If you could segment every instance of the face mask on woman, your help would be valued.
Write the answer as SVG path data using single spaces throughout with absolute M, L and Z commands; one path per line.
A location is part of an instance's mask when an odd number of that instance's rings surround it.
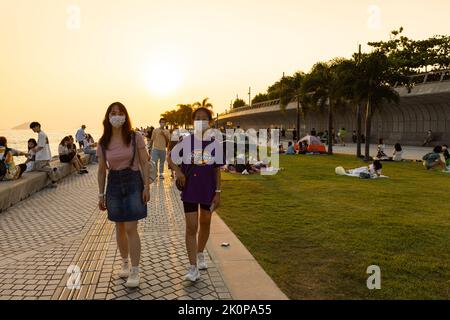
M 199 128 L 203 131 L 206 131 L 209 127 L 209 121 L 205 120 L 198 120 L 194 121 L 194 126 L 195 128 Z
M 125 122 L 126 118 L 125 116 L 115 115 L 109 117 L 109 120 L 112 126 L 116 128 L 120 128 Z

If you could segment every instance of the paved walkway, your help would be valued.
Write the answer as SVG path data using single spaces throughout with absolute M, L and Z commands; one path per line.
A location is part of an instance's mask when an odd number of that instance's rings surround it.
M 409 160 L 421 160 L 424 155 L 432 151 L 433 147 L 408 146 L 402 146 L 403 152 L 403 158 Z M 356 155 L 356 144 L 350 143 L 352 144 L 346 144 L 346 146 L 336 145 L 333 146 L 333 152 L 338 153 Z M 377 144 L 370 144 L 370 156 L 376 156 L 377 152 Z M 394 145 L 386 145 L 385 152 L 388 156 L 392 156 L 394 148 Z M 362 145 L 362 154 L 364 154 L 364 145 Z
M 198 299 L 212 300 L 232 298 L 219 270 L 207 254 L 208 270 L 202 272 L 201 280 L 194 284 L 183 280 L 188 262 L 184 242 L 184 218 L 179 193 L 168 179 L 152 184 L 148 218 L 139 223 L 142 245 L 141 270 L 141 284 L 139 289 L 127 289 L 124 285 L 125 281 L 117 276 L 121 260 L 115 241 L 114 224 L 108 221 L 104 212 L 100 212 L 97 207 L 97 193 L 96 166 L 90 166 L 90 174 L 80 176 L 75 174 L 61 181 L 58 189 L 46 189 L 21 202 L 0 215 L 0 299 L 53 299 L 57 300 L 78 299 Z M 67 285 L 70 275 L 68 268 L 73 264 L 81 269 L 81 285 L 79 289 L 68 289 Z
M 433 147 L 409 146 L 402 146 L 403 152 L 403 158 L 409 160 L 421 160 L 424 155 L 432 151 Z M 356 144 L 352 143 L 349 143 L 344 146 L 340 145 L 333 145 L 333 152 L 339 154 L 345 154 L 356 155 Z M 376 156 L 377 152 L 377 144 L 370 144 L 370 156 Z M 392 156 L 393 151 L 395 147 L 392 145 L 386 145 L 385 152 L 388 156 Z M 287 148 L 288 142 L 293 140 L 283 139 L 282 142 L 284 147 Z M 361 146 L 362 154 L 364 154 L 364 148 L 365 148 L 364 144 Z

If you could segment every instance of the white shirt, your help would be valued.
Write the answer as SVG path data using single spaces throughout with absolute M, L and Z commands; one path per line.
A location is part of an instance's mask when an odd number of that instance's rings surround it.
M 59 155 L 68 155 L 70 153 L 68 147 L 64 145 L 61 145 L 61 143 L 58 147 L 58 151 Z
M 381 169 L 377 170 L 375 170 L 374 166 L 372 163 L 369 167 L 369 172 L 373 177 L 376 173 L 377 174 L 381 175 Z
M 36 161 L 50 161 L 51 159 L 51 152 L 50 150 L 48 138 L 44 131 L 40 131 L 38 134 L 38 142 L 37 146 L 44 148 L 37 152 L 36 153 Z
M 85 138 L 85 133 L 84 129 L 80 128 L 77 132 L 75 137 L 78 142 L 82 142 Z

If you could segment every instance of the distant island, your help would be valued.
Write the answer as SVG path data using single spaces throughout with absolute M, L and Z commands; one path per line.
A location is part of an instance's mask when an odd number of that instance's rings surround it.
M 23 123 L 17 126 L 12 128 L 11 130 L 20 130 L 29 129 L 30 122 L 27 122 Z

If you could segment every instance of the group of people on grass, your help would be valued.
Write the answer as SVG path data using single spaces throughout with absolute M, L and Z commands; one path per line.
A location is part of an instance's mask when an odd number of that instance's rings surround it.
M 298 141 L 295 145 L 292 141 L 288 141 L 288 145 L 286 150 L 284 150 L 283 145 L 280 144 L 279 154 L 283 154 L 282 153 L 289 155 L 302 154 L 307 154 L 308 152 L 308 146 L 309 146 L 307 141 Z
M 386 177 L 382 175 L 382 161 L 407 161 L 402 158 L 403 151 L 401 145 L 398 143 L 394 145 L 393 157 L 388 157 L 384 151 L 385 146 L 384 145 L 382 139 L 380 139 L 377 151 L 377 155 L 369 166 L 366 166 L 354 169 L 346 170 L 341 167 L 336 167 L 336 173 L 340 175 L 356 176 L 362 178 L 373 178 Z M 442 169 L 443 172 L 450 173 L 450 153 L 447 145 L 438 145 L 433 148 L 433 151 L 426 154 L 422 157 L 423 166 L 428 170 L 438 168 Z M 441 159 L 443 155 L 444 160 Z

